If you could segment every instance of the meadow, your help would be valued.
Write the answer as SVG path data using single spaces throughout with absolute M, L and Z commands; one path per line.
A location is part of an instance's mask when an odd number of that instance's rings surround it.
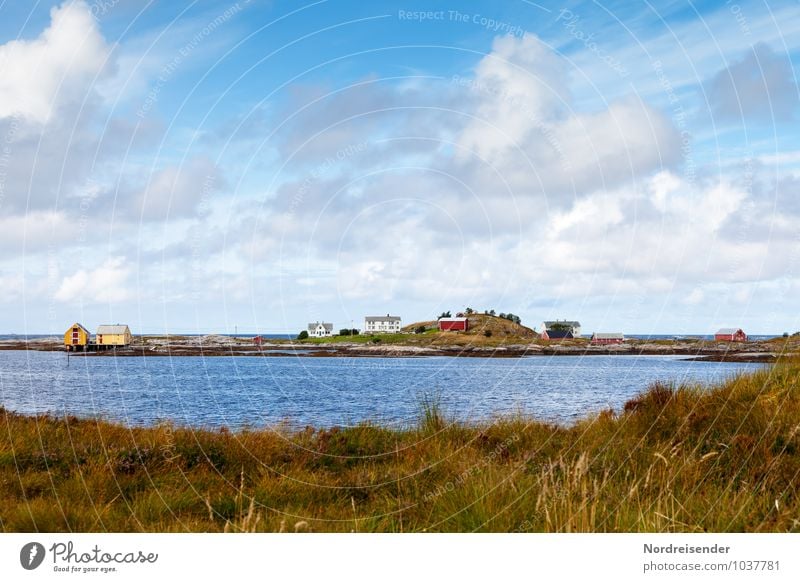
M 367 424 L 345 428 L 295 430 L 281 425 L 268 430 L 215 431 L 165 425 L 137 428 L 76 417 L 22 416 L 0 408 L 0 530 L 7 532 L 169 532 L 204 531 L 251 532 L 791 532 L 800 531 L 800 360 L 785 360 L 753 373 L 741 374 L 714 387 L 653 385 L 625 404 L 623 411 L 604 411 L 566 428 L 520 416 L 479 423 L 452 422 L 434 399 L 421 402 L 418 422 L 401 430 Z

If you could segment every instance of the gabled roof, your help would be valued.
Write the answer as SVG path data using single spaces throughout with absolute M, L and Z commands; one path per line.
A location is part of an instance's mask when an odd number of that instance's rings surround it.
M 552 330 L 548 329 L 546 332 L 549 339 L 572 339 L 575 337 L 570 329 L 565 330 L 559 329 Z
M 117 324 L 115 325 L 99 325 L 96 334 L 99 335 L 105 335 L 107 334 L 112 335 L 129 333 L 130 331 L 128 325 Z
M 451 322 L 464 322 L 468 320 L 468 318 L 466 317 L 443 317 L 438 319 L 438 321 Z
M 611 333 L 594 333 L 592 337 L 595 339 L 624 339 L 624 333 L 619 333 L 613 332 Z
M 366 316 L 365 319 L 366 322 L 397 322 L 401 321 L 401 317 L 395 316 L 385 315 L 387 316 Z
M 715 335 L 733 335 L 740 331 L 742 331 L 741 328 L 722 328 L 717 331 Z
M 314 323 L 309 323 L 308 326 L 308 331 L 314 331 L 316 330 L 318 326 L 322 325 L 325 330 L 328 331 L 332 331 L 333 327 L 333 323 L 323 323 L 318 322 Z
M 91 335 L 89 331 L 82 325 L 81 324 L 77 322 L 70 326 L 70 327 L 68 331 L 75 327 L 79 327 L 82 331 L 88 335 Z

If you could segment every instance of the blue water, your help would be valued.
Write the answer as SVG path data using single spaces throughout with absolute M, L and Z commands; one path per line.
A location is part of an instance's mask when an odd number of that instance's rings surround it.
M 163 421 L 194 427 L 261 427 L 286 421 L 295 426 L 319 426 L 346 425 L 368 420 L 393 425 L 407 425 L 417 417 L 423 395 L 436 395 L 448 413 L 459 419 L 488 419 L 499 414 L 522 412 L 542 419 L 567 424 L 590 413 L 610 407 L 618 411 L 626 401 L 656 380 L 717 382 L 741 370 L 756 369 L 759 364 L 694 362 L 671 356 L 539 356 L 513 359 L 432 357 L 424 358 L 212 357 L 71 357 L 69 367 L 64 353 L 50 352 L 0 351 L 0 406 L 22 413 L 48 413 L 98 417 L 139 426 Z

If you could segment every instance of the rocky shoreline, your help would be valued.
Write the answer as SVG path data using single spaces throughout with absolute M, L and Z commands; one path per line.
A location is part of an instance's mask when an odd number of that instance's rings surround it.
M 628 340 L 623 344 L 607 346 L 595 346 L 582 339 L 567 344 L 545 344 L 540 342 L 512 343 L 497 346 L 443 345 L 373 344 L 343 342 L 327 344 L 313 344 L 288 340 L 267 342 L 257 345 L 250 340 L 217 335 L 201 336 L 146 336 L 137 338 L 131 347 L 105 352 L 72 352 L 71 356 L 100 357 L 192 356 L 329 357 L 426 357 L 438 356 L 461 357 L 488 357 L 511 358 L 538 356 L 646 355 L 679 355 L 695 360 L 726 362 L 773 362 L 783 354 L 798 351 L 797 341 L 768 341 L 737 344 L 694 340 L 677 340 L 653 342 L 642 340 Z M 65 351 L 59 337 L 31 340 L 0 340 L 0 350 Z

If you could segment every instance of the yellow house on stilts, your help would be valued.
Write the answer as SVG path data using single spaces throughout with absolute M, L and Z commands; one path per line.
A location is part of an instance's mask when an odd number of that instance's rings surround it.
M 121 324 L 103 325 L 98 326 L 95 336 L 98 349 L 105 349 L 129 346 L 132 342 L 132 335 L 128 326 Z
M 79 323 L 75 323 L 64 333 L 64 345 L 68 351 L 86 351 L 90 341 L 90 332 L 83 326 Z

